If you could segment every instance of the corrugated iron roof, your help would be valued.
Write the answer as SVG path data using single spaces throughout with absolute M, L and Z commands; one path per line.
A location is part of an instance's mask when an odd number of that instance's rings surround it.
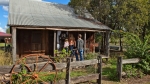
M 69 6 L 60 4 L 52 3 L 38 1 L 28 0 L 10 0 L 9 7 L 9 16 L 8 25 L 10 26 L 14 25 L 19 26 L 31 26 L 48 27 L 63 27 L 68 28 L 72 27 L 79 28 L 89 28 L 106 30 L 110 30 L 110 28 L 105 25 L 101 24 L 96 24 L 92 22 L 85 19 L 82 19 L 76 16 L 78 15 L 74 14 L 74 10 L 70 7 Z

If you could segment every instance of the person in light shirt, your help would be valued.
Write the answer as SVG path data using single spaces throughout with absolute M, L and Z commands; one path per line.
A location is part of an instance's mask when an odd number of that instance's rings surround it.
M 64 47 L 66 51 L 67 53 L 68 51 L 69 43 L 68 39 L 65 39 L 64 46 Z

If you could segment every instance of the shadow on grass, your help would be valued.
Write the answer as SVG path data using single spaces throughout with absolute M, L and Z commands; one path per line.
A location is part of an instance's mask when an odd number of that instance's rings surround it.
M 111 64 L 109 67 L 104 67 L 102 70 L 102 75 L 104 78 L 104 80 L 117 81 L 118 81 L 117 75 L 116 66 L 112 66 L 114 65 L 111 66 Z

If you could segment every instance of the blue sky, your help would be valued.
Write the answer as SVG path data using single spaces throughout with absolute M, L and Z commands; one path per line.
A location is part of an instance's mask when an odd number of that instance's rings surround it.
M 7 27 L 8 15 L 8 8 L 9 0 L 0 0 L 0 32 L 5 32 Z M 36 0 L 39 1 L 44 1 L 56 3 L 65 4 L 69 4 L 67 3 L 71 0 Z

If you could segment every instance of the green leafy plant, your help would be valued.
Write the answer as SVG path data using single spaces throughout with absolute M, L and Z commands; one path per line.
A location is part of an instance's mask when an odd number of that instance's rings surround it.
M 108 77 L 108 79 L 115 81 L 117 81 L 119 79 L 115 76 L 117 76 L 116 66 L 116 62 L 117 60 L 113 58 L 110 58 L 107 63 L 108 64 L 104 66 L 106 67 L 103 67 L 102 71 L 103 69 L 102 74 L 102 75 Z
M 11 80 L 12 80 L 12 84 L 18 84 L 22 83 L 30 78 L 29 77 L 24 75 L 27 74 L 27 71 L 25 66 L 23 62 L 22 62 L 21 66 L 20 64 L 21 71 L 16 74 L 13 74 Z M 30 84 L 28 81 L 26 84 Z M 24 58 L 23 61 L 25 60 Z
M 37 83 L 35 84 L 40 83 L 44 81 L 52 81 L 53 81 L 55 77 L 55 74 L 51 74 L 44 76 L 42 76 L 49 73 L 47 72 L 37 72 L 39 71 L 28 72 L 28 70 L 25 65 L 26 58 L 22 59 L 21 61 L 20 70 L 21 68 L 20 72 L 19 72 L 12 74 L 11 79 L 12 84 L 28 84 Z M 39 77 L 36 79 L 34 79 L 33 75 L 37 75 Z M 42 79 L 43 81 L 41 81 Z
M 54 52 L 55 54 L 55 58 L 54 58 L 56 62 L 60 62 L 64 60 L 68 57 L 69 57 L 71 53 L 70 49 L 68 52 L 64 49 L 62 49 L 62 51 L 55 50 Z
M 90 53 L 86 53 L 85 59 L 88 60 L 92 59 L 96 59 L 98 55 L 99 54 L 95 53 L 89 52 Z
M 144 40 L 140 40 L 142 39 L 137 35 L 132 33 L 124 33 L 125 39 L 126 44 L 127 44 L 125 53 L 124 53 L 127 58 L 140 58 L 140 64 L 139 62 L 136 66 L 135 64 L 136 68 L 143 70 L 144 73 L 148 74 L 150 71 L 150 47 L 149 43 L 150 39 L 150 35 L 145 36 Z
M 144 75 L 142 71 L 137 69 L 137 68 L 132 65 L 124 65 L 123 67 L 123 71 L 125 71 L 126 75 L 126 77 L 130 77 L 128 78 L 133 77 L 140 77 L 140 78 Z
M 137 69 L 132 67 L 132 65 L 124 65 L 123 70 L 124 71 L 125 71 L 127 77 L 133 77 L 137 76 L 138 72 L 137 74 Z

